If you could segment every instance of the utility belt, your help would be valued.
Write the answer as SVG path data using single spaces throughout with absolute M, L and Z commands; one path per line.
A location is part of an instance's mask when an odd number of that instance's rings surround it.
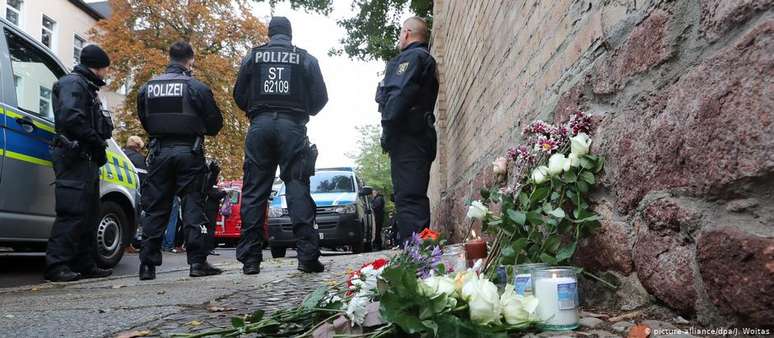
M 190 147 L 191 152 L 203 154 L 204 142 L 204 136 L 162 136 L 160 137 L 153 137 L 148 145 L 149 149 L 148 162 L 150 162 L 158 153 L 161 148 L 170 147 Z
M 416 136 L 421 136 L 430 131 L 435 129 L 434 125 L 436 120 L 432 111 L 425 111 L 419 108 L 411 108 L 404 121 L 405 123 L 405 128 L 399 128 L 395 130 L 395 134 L 406 134 Z
M 301 124 L 306 124 L 308 121 L 308 115 L 300 113 L 278 112 L 260 112 L 251 114 L 250 118 L 251 122 L 255 121 L 262 118 L 281 119 Z

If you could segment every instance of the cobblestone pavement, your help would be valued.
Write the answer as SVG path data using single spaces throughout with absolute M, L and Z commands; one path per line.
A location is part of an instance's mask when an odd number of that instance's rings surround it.
M 231 260 L 215 264 L 226 271 L 222 275 L 199 278 L 190 278 L 186 267 L 161 271 L 153 281 L 139 281 L 136 274 L 69 283 L 48 283 L 12 288 L 0 289 L 0 337 L 111 337 L 128 330 L 150 330 L 153 335 L 166 336 L 176 333 L 206 330 L 216 325 L 228 326 L 232 316 L 244 313 L 250 313 L 259 308 L 269 311 L 298 303 L 305 295 L 327 280 L 342 280 L 347 268 L 356 268 L 370 260 L 390 254 L 390 251 L 357 255 L 322 256 L 320 260 L 326 265 L 326 272 L 319 274 L 304 274 L 296 271 L 296 258 L 268 259 L 263 263 L 260 275 L 246 276 L 241 273 L 241 264 Z M 214 306 L 219 306 L 229 311 L 211 312 Z

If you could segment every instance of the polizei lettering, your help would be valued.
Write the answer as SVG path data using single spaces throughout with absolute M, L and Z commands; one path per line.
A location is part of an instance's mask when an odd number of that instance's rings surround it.
M 182 97 L 184 84 L 182 83 L 158 83 L 154 84 L 149 84 L 147 89 L 148 93 L 148 97 L 154 98 L 157 97 Z
M 255 57 L 256 63 L 276 63 L 299 64 L 300 62 L 300 56 L 298 53 L 281 51 L 257 51 Z

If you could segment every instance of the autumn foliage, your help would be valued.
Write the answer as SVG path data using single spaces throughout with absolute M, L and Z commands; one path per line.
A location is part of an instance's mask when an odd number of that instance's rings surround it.
M 246 0 L 188 0 L 186 6 L 180 0 L 110 0 L 113 12 L 109 19 L 100 21 L 91 33 L 92 40 L 101 45 L 112 58 L 110 88 L 116 90 L 124 84 L 129 84 L 123 110 L 116 112 L 119 127 L 115 136 L 122 143 L 130 135 L 141 135 L 147 137 L 137 117 L 136 100 L 139 88 L 152 77 L 163 72 L 168 62 L 167 49 L 174 41 L 183 40 L 190 42 L 195 50 L 194 76 L 211 87 L 224 117 L 224 128 L 217 137 L 207 139 L 207 154 L 219 160 L 226 178 L 241 178 L 244 138 L 249 122 L 233 101 L 231 93 L 241 61 L 249 49 L 267 40 L 267 30 L 264 24 L 252 15 L 250 6 Z

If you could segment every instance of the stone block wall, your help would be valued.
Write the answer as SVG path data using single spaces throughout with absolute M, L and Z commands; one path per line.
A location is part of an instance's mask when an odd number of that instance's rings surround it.
M 467 228 L 465 201 L 478 198 L 478 189 L 492 181 L 491 161 L 519 142 L 522 128 L 533 120 L 565 121 L 569 113 L 580 109 L 593 115 L 597 123 L 592 150 L 607 157 L 605 173 L 593 198 L 598 212 L 604 216 L 603 227 L 578 250 L 577 264 L 615 278 L 623 284 L 607 303 L 625 309 L 658 303 L 707 324 L 774 326 L 774 0 L 475 0 L 435 0 L 432 50 L 439 63 L 441 90 L 437 104 L 439 151 L 432 175 L 433 224 L 460 240 Z

